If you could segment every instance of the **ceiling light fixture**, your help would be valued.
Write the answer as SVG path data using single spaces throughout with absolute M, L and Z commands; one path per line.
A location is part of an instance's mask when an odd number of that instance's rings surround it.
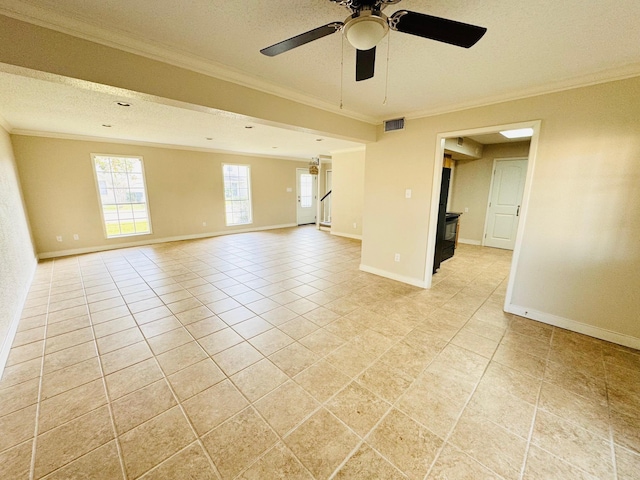
M 213 138 L 211 137 L 206 137 L 206 140 L 213 140 Z
M 254 127 L 250 125 L 248 125 L 243 128 L 247 129 L 253 129 Z
M 316 139 L 317 142 L 320 142 L 324 140 L 321 138 Z
M 352 17 L 344 26 L 344 34 L 351 45 L 359 50 L 366 51 L 371 49 L 377 45 L 386 35 L 389 29 L 387 17 L 382 13 L 378 11 L 374 12 L 370 10 L 362 10 L 357 17 Z
M 511 139 L 522 138 L 527 138 L 532 137 L 533 133 L 533 128 L 520 128 L 522 129 L 517 129 L 502 131 L 500 131 L 500 134 L 507 138 Z
M 111 128 L 113 126 L 110 124 L 102 124 L 102 126 L 107 128 Z
M 124 107 L 129 107 L 133 105 L 127 102 L 119 101 L 117 101 L 113 103 L 117 104 L 116 105 Z

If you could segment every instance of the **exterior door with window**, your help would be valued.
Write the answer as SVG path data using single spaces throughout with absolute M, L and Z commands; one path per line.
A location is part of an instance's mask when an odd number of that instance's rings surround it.
M 514 250 L 516 234 L 518 225 L 527 170 L 528 159 L 523 159 L 505 159 L 495 160 L 493 177 L 490 192 L 490 198 L 485 229 L 484 246 Z
M 312 224 L 316 222 L 317 206 L 317 175 L 310 175 L 308 169 L 297 169 L 297 221 L 298 225 Z

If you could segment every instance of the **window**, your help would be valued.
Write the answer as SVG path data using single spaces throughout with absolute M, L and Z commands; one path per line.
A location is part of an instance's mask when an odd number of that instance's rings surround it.
M 124 157 L 92 154 L 97 185 L 97 189 L 101 203 L 104 227 L 107 238 L 135 235 L 150 234 L 151 228 L 147 201 L 142 158 L 138 157 Z
M 225 204 L 226 226 L 248 224 L 252 223 L 251 193 L 250 182 L 250 167 L 246 165 L 239 165 L 223 164 L 223 173 Z
M 312 207 L 313 203 L 313 176 L 310 174 L 300 174 L 300 199 L 301 207 L 305 208 Z

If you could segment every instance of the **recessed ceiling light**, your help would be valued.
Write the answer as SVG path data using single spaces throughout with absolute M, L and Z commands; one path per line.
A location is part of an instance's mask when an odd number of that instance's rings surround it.
M 274 149 L 275 149 L 279 148 L 276 146 L 271 147 Z
M 133 105 L 129 103 L 121 101 L 114 102 L 116 105 L 124 107 L 129 107 Z
M 255 128 L 253 126 L 249 125 L 248 125 L 243 128 L 248 129 L 250 129 Z
M 317 138 L 316 141 L 319 142 L 323 141 L 323 139 L 321 138 Z
M 107 128 L 111 128 L 113 126 L 110 124 L 102 124 L 102 126 Z
M 525 138 L 533 136 L 533 128 L 523 128 L 521 129 L 515 129 L 511 130 L 501 131 L 500 134 L 507 138 L 511 139 L 520 138 Z
M 206 140 L 213 140 L 213 138 L 211 137 L 206 137 Z

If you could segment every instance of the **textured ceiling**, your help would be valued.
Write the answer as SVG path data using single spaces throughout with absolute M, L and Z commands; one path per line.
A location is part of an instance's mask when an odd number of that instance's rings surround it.
M 53 133 L 59 135 L 79 135 L 129 141 L 136 141 L 291 158 L 306 159 L 314 156 L 327 155 L 332 151 L 359 147 L 358 143 L 279 128 L 247 120 L 239 116 L 225 114 L 221 112 L 201 112 L 167 105 L 138 98 L 130 98 L 107 93 L 91 91 L 49 81 L 0 72 L 0 113 L 10 124 L 14 133 Z M 118 106 L 116 102 L 131 103 L 129 107 Z
M 344 20 L 348 14 L 347 9 L 327 0 L 184 0 L 0 0 L 0 12 L 62 31 L 197 70 L 283 96 L 374 122 L 399 116 L 409 117 L 442 112 L 612 79 L 640 74 L 640 29 L 636 26 L 640 13 L 640 0 L 501 0 L 452 2 L 448 0 L 405 0 L 384 10 L 388 16 L 398 9 L 411 10 L 488 27 L 488 33 L 472 48 L 464 49 L 393 31 L 379 44 L 375 78 L 356 83 L 354 77 L 355 51 L 337 33 L 273 58 L 260 55 L 259 49 L 331 21 Z M 338 110 L 342 96 L 345 110 Z M 389 58 L 387 78 L 387 47 Z

